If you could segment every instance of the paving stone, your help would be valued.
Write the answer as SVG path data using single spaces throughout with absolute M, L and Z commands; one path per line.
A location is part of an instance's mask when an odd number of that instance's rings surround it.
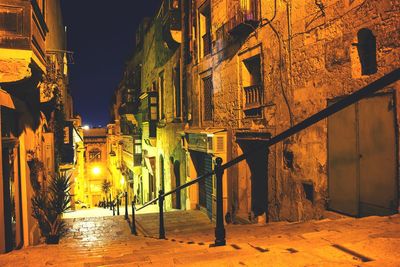
M 339 217 L 334 219 L 301 223 L 288 223 L 282 222 L 263 225 L 226 225 L 227 246 L 217 247 L 208 247 L 214 240 L 214 226 L 205 215 L 198 211 L 188 212 L 180 212 L 166 213 L 167 240 L 131 235 L 128 225 L 123 216 L 90 218 L 68 219 L 67 223 L 72 229 L 58 245 L 42 245 L 22 249 L 0 256 L 0 266 L 15 267 L 27 266 L 31 267 L 42 266 L 147 266 L 223 266 L 359 266 L 366 264 L 345 249 L 373 260 L 367 264 L 373 266 L 400 266 L 400 233 L 400 215 L 357 219 Z M 158 228 L 157 214 L 138 214 L 138 220 L 151 235 L 157 236 Z M 334 244 L 346 248 L 340 251 Z

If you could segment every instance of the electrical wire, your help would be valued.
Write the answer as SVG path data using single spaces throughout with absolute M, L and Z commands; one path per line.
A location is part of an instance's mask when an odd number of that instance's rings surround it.
M 266 21 L 266 23 L 265 24 L 261 23 L 262 24 L 258 27 L 263 27 L 267 25 L 271 28 L 275 35 L 278 40 L 279 46 L 279 68 L 280 82 L 280 86 L 281 92 L 288 110 L 289 116 L 290 126 L 292 127 L 294 124 L 294 116 L 286 93 L 284 88 L 283 81 L 283 74 L 282 70 L 283 64 L 283 42 L 281 37 L 276 29 L 272 24 L 273 20 L 276 18 L 277 10 L 277 0 L 274 0 L 274 14 L 272 18 L 270 19 L 265 18 L 261 18 L 261 21 Z M 260 1 L 260 6 L 261 4 L 261 0 Z

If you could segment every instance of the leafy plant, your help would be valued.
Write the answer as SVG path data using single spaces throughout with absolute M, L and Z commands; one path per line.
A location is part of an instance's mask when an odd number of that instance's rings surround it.
M 42 184 L 40 187 L 35 193 L 31 200 L 32 202 L 32 215 L 38 222 L 42 234 L 46 239 L 46 243 L 58 243 L 59 238 L 65 234 L 67 229 L 65 223 L 61 217 L 64 212 L 70 208 L 71 197 L 69 193 L 71 185 L 70 179 L 71 175 L 67 176 L 66 172 L 63 172 L 52 179 L 47 189 Z
M 40 173 L 44 171 L 44 166 L 43 162 L 38 159 L 39 158 L 34 157 L 34 152 L 30 151 L 27 151 L 27 154 L 30 155 L 31 159 L 28 162 L 28 163 L 30 170 L 30 179 L 31 185 L 34 191 L 40 190 L 40 188 L 41 186 L 38 178 L 39 174 Z
M 111 186 L 111 182 L 106 179 L 104 179 L 102 185 L 102 189 L 103 193 L 107 196 L 107 195 L 110 191 Z

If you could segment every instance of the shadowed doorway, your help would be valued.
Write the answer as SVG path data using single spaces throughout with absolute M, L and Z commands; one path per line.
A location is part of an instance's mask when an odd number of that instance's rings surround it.
M 238 192 L 239 197 L 239 201 L 244 200 L 243 202 L 251 202 L 249 203 L 238 203 L 242 214 L 247 211 L 248 215 L 248 221 L 257 222 L 259 216 L 265 216 L 265 221 L 268 221 L 268 157 L 269 151 L 266 142 L 270 137 L 270 133 L 246 132 L 238 132 L 236 135 L 237 142 L 244 153 L 248 155 L 245 163 L 247 166 L 239 171 L 245 180 L 240 182 L 238 186 L 245 192 Z M 247 196 L 245 197 L 240 197 L 240 194 Z

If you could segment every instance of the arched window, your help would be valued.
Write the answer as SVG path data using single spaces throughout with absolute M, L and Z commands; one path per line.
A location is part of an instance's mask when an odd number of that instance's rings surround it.
M 369 75 L 373 74 L 377 72 L 376 47 L 376 38 L 373 34 L 371 30 L 366 28 L 362 28 L 364 29 L 359 30 L 357 34 L 358 41 L 357 46 L 358 53 L 360 61 L 361 67 L 361 75 Z

